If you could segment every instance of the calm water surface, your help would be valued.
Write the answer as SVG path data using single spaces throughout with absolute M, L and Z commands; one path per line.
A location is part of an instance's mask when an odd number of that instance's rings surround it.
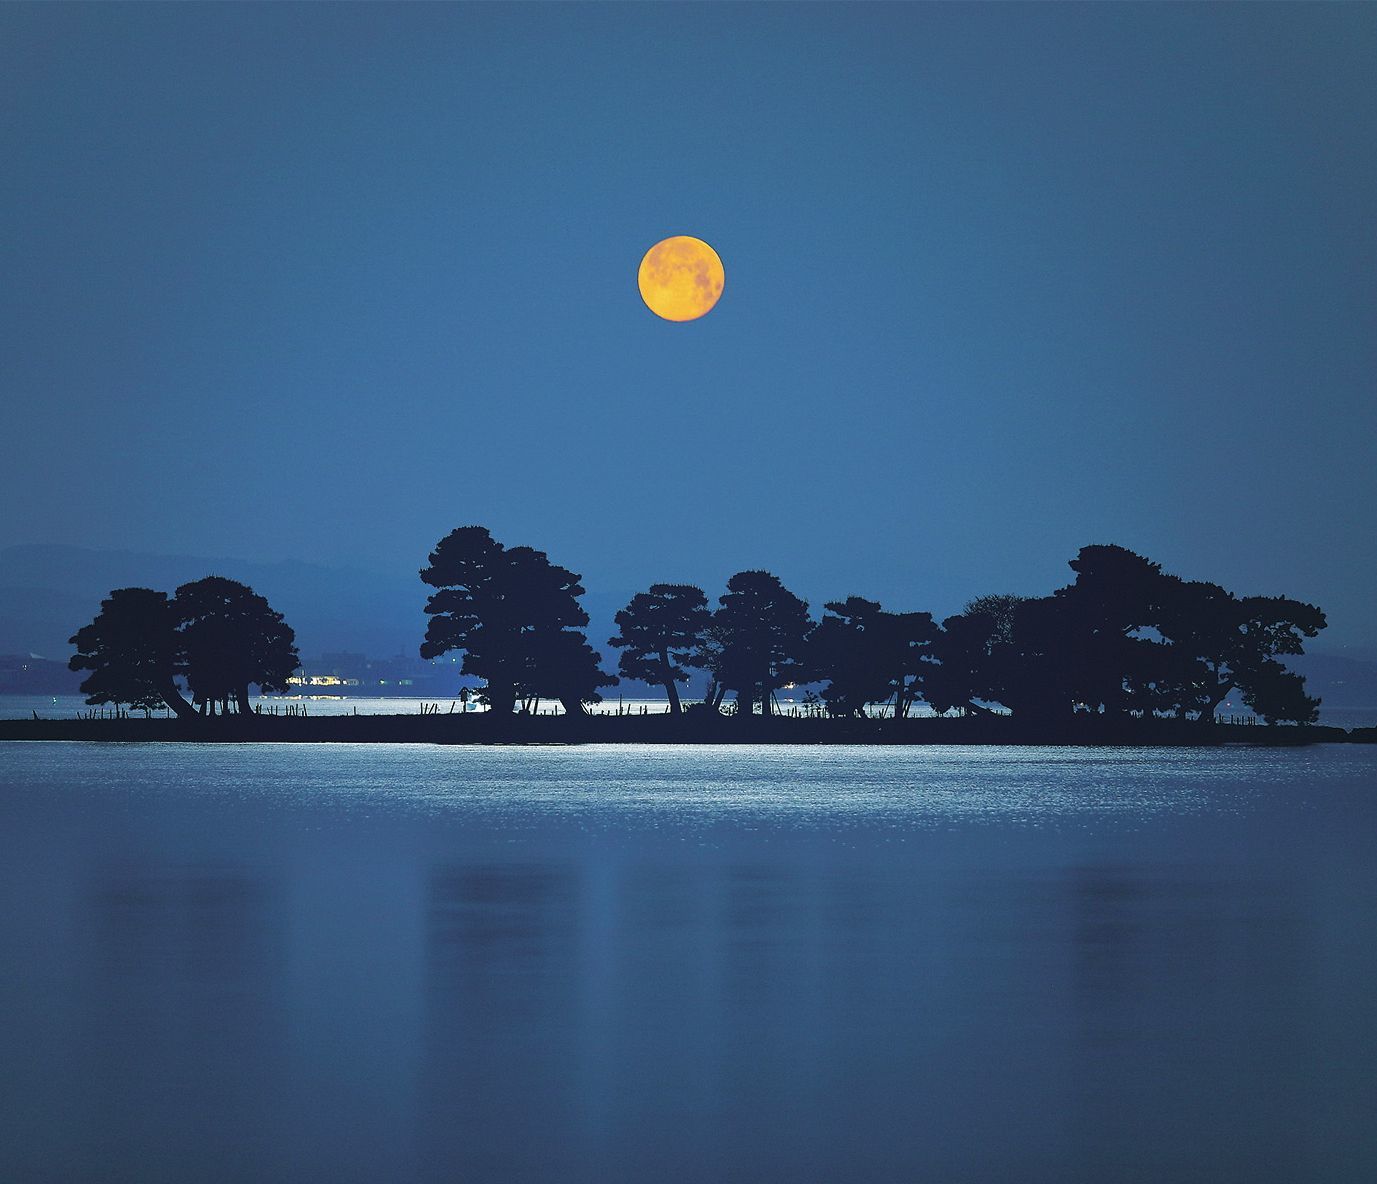
M 455 698 L 400 696 L 271 696 L 251 696 L 251 703 L 263 711 L 284 714 L 291 710 L 313 716 L 421 714 L 423 710 L 457 714 L 465 709 L 462 701 Z M 32 695 L 0 694 L 0 719 L 28 719 L 36 713 L 40 718 L 65 720 L 83 717 L 93 710 L 81 695 Z M 1377 708 L 1331 708 L 1322 704 L 1319 723 L 1350 729 L 1377 726 Z M 640 713 L 659 714 L 668 710 L 666 699 L 627 698 L 614 695 L 589 710 L 596 714 Z M 777 698 L 784 713 L 805 710 L 802 694 L 783 693 Z M 1248 714 L 1242 704 L 1231 700 L 1220 706 L 1219 716 L 1242 718 Z M 542 700 L 539 706 L 540 713 L 562 713 L 559 703 Z M 911 717 L 916 718 L 937 714 L 922 703 L 911 710 Z M 875 716 L 892 715 L 892 708 L 872 704 L 868 709 Z M 96 713 L 113 713 L 113 707 L 95 709 Z M 482 709 L 476 701 L 467 707 L 471 712 Z M 165 708 L 155 714 L 165 716 L 171 713 Z M 136 719 L 143 714 L 135 710 Z
M 846 748 L 447 748 L 396 746 L 116 746 L 0 744 L 0 1180 L 9 1182 L 695 1181 L 1131 1181 L 1364 1182 L 1376 1179 L 1377 748 L 1330 745 L 1297 751 Z

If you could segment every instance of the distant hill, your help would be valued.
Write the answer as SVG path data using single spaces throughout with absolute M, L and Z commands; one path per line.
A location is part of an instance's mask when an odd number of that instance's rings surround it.
M 115 587 L 146 586 L 173 592 L 178 585 L 212 573 L 240 580 L 266 596 L 296 630 L 303 653 L 348 649 L 382 655 L 415 651 L 423 624 L 424 589 L 414 573 L 337 568 L 295 562 L 265 564 L 233 559 L 93 550 L 68 546 L 30 545 L 0 549 L 0 652 L 37 654 L 62 659 L 72 652 L 67 639 L 99 610 L 99 602 Z
M 0 654 L 32 654 L 65 661 L 72 651 L 67 639 L 98 612 L 100 601 L 116 587 L 147 586 L 171 593 L 181 584 L 212 573 L 243 581 L 268 598 L 295 629 L 303 658 L 343 650 L 379 657 L 416 653 L 425 628 L 424 606 L 427 590 L 416 574 L 426 557 L 419 555 L 414 568 L 395 571 L 365 567 L 347 568 L 297 562 L 259 563 L 236 559 L 97 550 L 61 545 L 24 545 L 0 549 Z M 606 646 L 615 613 L 630 598 L 628 592 L 590 593 L 583 602 L 592 619 L 590 637 L 608 669 L 615 669 L 616 653 Z
M 1353 657 L 1321 651 L 1288 659 L 1286 664 L 1306 677 L 1308 693 L 1321 697 L 1324 709 L 1377 709 L 1377 662 L 1364 657 Z

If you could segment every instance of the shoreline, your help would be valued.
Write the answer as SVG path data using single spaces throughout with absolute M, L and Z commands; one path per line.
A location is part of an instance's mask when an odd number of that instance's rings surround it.
M 500 721 L 484 713 L 464 715 L 231 716 L 208 718 L 40 719 L 0 721 L 0 741 L 67 741 L 119 743 L 276 743 L 621 744 L 994 745 L 1218 747 L 1224 745 L 1291 747 L 1320 743 L 1377 743 L 1377 727 L 1347 729 L 1322 725 L 1250 725 L 1172 720 L 1126 720 L 1085 717 L 1052 723 L 1018 721 L 1011 717 L 919 718 L 900 721 L 838 718 L 753 717 L 749 724 L 727 716 L 714 718 L 676 717 L 666 714 L 639 716 L 515 716 Z

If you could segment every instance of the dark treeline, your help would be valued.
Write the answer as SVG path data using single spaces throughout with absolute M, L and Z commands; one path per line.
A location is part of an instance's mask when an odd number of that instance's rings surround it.
M 534 713 L 538 700 L 558 700 L 570 716 L 581 715 L 621 678 L 661 686 L 674 715 L 769 717 L 782 687 L 799 687 L 818 712 L 837 717 L 862 717 L 879 708 L 900 722 L 921 702 L 939 713 L 974 716 L 1000 711 L 1034 723 L 1053 724 L 1080 716 L 1214 720 L 1216 710 L 1232 692 L 1266 722 L 1314 723 L 1320 704 L 1280 659 L 1295 654 L 1326 625 L 1322 610 L 1286 597 L 1237 596 L 1216 584 L 1180 579 L 1146 558 L 1118 546 L 1087 546 L 1069 563 L 1075 579 L 1046 596 L 982 595 L 939 624 L 927 611 L 895 611 L 857 595 L 826 603 L 820 619 L 771 572 L 752 570 L 732 575 L 714 607 L 699 586 L 657 583 L 638 593 L 615 616 L 618 675 L 607 673 L 587 637 L 581 577 L 528 546 L 505 547 L 480 526 L 465 526 L 441 539 L 419 576 L 431 589 L 422 657 L 462 652 L 462 673 L 483 682 L 477 696 L 499 717 Z M 148 589 L 120 589 L 103 602 L 100 615 L 74 637 L 73 668 L 92 672 L 81 688 L 90 704 L 170 705 L 178 715 L 248 709 L 248 687 L 281 691 L 297 662 L 292 632 L 261 596 L 234 581 L 211 577 L 179 588 L 172 599 Z M 704 699 L 684 707 L 679 690 L 697 670 L 708 682 Z
M 174 597 L 148 588 L 119 588 L 102 602 L 99 615 L 70 639 L 77 651 L 70 661 L 71 670 L 91 672 L 80 686 L 88 704 L 115 704 L 148 711 L 167 705 L 180 717 L 249 712 L 249 687 L 256 684 L 263 691 L 287 690 L 287 680 L 300 664 L 293 631 L 264 598 L 242 583 L 215 575 L 177 587 Z

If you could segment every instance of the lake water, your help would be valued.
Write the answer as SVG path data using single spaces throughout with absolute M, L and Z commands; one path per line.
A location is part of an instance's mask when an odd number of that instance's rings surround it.
M 411 715 L 431 711 L 459 713 L 465 709 L 461 700 L 447 698 L 442 700 L 413 696 L 345 696 L 311 695 L 287 696 L 251 696 L 251 704 L 264 712 L 285 713 L 288 709 L 314 716 L 363 715 Z M 46 719 L 70 719 L 85 715 L 93 710 L 81 695 L 9 695 L 0 696 L 0 719 L 29 719 L 35 713 Z M 666 699 L 629 699 L 615 697 L 589 709 L 600 714 L 624 712 L 660 714 L 668 710 Z M 541 701 L 538 709 L 543 713 L 562 712 L 561 705 L 553 701 Z M 487 710 L 475 701 L 466 708 L 471 712 Z M 108 706 L 94 711 L 110 713 L 115 709 Z M 170 713 L 165 709 L 155 713 L 160 716 Z M 143 716 L 141 711 L 135 711 L 135 717 Z
M 0 1180 L 82 1182 L 751 1182 L 1362 1182 L 1377 1179 L 1377 856 L 1377 748 L 1166 750 L 88 745 L 0 744 Z
M 459 700 L 398 696 L 253 696 L 250 701 L 264 712 L 300 711 L 310 716 L 420 714 L 424 711 L 459 712 L 464 708 Z M 93 711 L 81 695 L 30 695 L 0 694 L 0 719 L 29 719 L 35 714 L 45 719 L 74 719 Z M 666 699 L 612 697 L 589 709 L 598 714 L 639 713 L 659 714 L 668 710 Z M 1319 723 L 1347 728 L 1377 726 L 1377 708 L 1322 708 Z M 780 708 L 787 713 L 806 710 L 801 698 L 786 693 L 777 696 Z M 1220 718 L 1243 717 L 1249 714 L 1241 702 L 1230 701 L 1219 707 Z M 542 701 L 538 709 L 543 713 L 559 713 L 563 707 L 552 701 Z M 910 712 L 915 719 L 936 714 L 926 705 L 919 705 Z M 870 708 L 871 714 L 884 715 L 886 708 L 877 705 Z M 475 702 L 468 707 L 471 712 L 483 709 Z M 95 712 L 113 712 L 113 708 L 94 708 Z
M 387 696 L 273 695 L 251 697 L 251 704 L 262 711 L 282 714 L 289 710 L 320 716 L 420 714 L 424 711 L 459 713 L 465 709 L 461 700 L 409 696 Z M 0 696 L 0 719 L 29 719 L 34 713 L 46 719 L 70 719 L 84 716 L 93 710 L 81 695 L 30 695 L 9 694 Z M 588 708 L 595 714 L 642 713 L 661 714 L 669 709 L 665 698 L 632 698 L 614 696 Z M 540 700 L 537 709 L 542 714 L 562 713 L 563 707 L 556 701 Z M 801 707 L 803 701 L 784 694 L 777 697 L 780 707 L 787 711 Z M 910 713 L 915 717 L 936 714 L 924 705 Z M 466 708 L 471 712 L 487 710 L 475 700 Z M 94 708 L 98 712 L 113 713 L 114 707 Z M 882 708 L 873 706 L 872 711 L 880 715 Z M 160 716 L 170 714 L 164 709 L 155 713 Z M 1377 722 L 1377 709 L 1369 714 Z

